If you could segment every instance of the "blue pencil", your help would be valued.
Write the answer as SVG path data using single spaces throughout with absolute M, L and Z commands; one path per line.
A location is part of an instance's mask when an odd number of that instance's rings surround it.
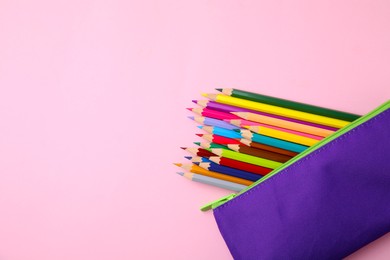
M 264 144 L 272 146 L 291 151 L 296 152 L 301 152 L 307 149 L 309 147 L 302 145 L 282 140 L 266 136 L 254 133 L 248 130 L 241 130 L 240 132 L 245 139 L 258 143 Z
M 242 136 L 239 132 L 218 127 L 206 126 L 197 126 L 201 129 L 202 129 L 207 132 L 213 134 L 225 137 L 234 139 L 238 138 L 242 138 Z
M 263 176 L 256 174 L 236 169 L 224 166 L 211 162 L 203 162 L 199 163 L 197 162 L 193 164 L 195 164 L 207 170 L 217 172 L 228 175 L 248 180 L 253 181 L 257 181 Z
M 186 156 L 184 157 L 192 162 L 211 162 L 208 158 L 196 156 L 194 157 L 188 156 Z

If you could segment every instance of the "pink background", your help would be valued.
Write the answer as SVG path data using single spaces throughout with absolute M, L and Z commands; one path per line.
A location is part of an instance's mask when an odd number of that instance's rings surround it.
M 124 1 L 119 0 L 105 1 L 41 1 L 0 0 L 0 259 L 84 259 L 231 259 L 230 255 L 218 231 L 211 213 L 200 213 L 199 206 L 230 192 L 190 182 L 175 174 L 177 169 L 170 163 L 181 160 L 184 153 L 178 147 L 197 141 L 195 125 L 185 117 L 190 114 L 184 108 L 192 105 L 191 99 L 200 98 L 199 92 L 210 92 L 216 87 L 235 87 L 362 114 L 369 111 L 390 97 L 390 1 L 308 1 L 216 1 Z M 354 254 L 350 259 L 390 259 L 390 234 Z

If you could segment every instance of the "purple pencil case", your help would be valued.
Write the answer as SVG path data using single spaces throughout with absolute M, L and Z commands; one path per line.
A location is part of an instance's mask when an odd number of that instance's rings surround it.
M 234 259 L 341 259 L 390 231 L 390 100 L 378 108 L 328 137 L 291 160 L 265 177 L 238 194 L 233 194 L 205 206 L 202 210 L 213 208 L 214 215 L 220 231 Z

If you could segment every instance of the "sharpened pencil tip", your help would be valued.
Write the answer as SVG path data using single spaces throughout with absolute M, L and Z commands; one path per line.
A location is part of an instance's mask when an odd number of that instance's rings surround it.
M 196 134 L 197 136 L 202 137 L 204 135 L 202 134 Z
M 181 149 L 186 150 L 188 148 L 186 147 L 180 147 Z
M 207 97 L 208 97 L 208 94 L 206 93 L 201 93 L 202 96 Z
M 193 158 L 190 156 L 184 156 L 186 159 L 191 160 Z
M 198 100 L 192 100 L 193 103 L 197 104 L 198 102 Z
M 192 111 L 194 109 L 192 108 L 186 108 L 187 110 Z
M 184 172 L 178 172 L 176 173 L 182 176 L 184 175 Z
M 181 163 L 175 163 L 173 164 L 179 167 L 183 166 L 182 165 Z
M 219 91 L 220 92 L 224 91 L 223 90 L 222 88 L 216 88 L 215 90 Z
M 198 162 L 194 162 L 192 163 L 199 166 L 200 163 Z
M 194 116 L 188 116 L 189 119 L 194 120 Z
M 193 142 L 194 144 L 200 146 L 201 143 L 199 142 Z
M 204 126 L 201 125 L 197 126 L 199 129 L 202 129 L 203 127 Z

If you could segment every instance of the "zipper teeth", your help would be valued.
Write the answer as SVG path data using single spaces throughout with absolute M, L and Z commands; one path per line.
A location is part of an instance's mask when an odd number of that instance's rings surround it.
M 282 170 L 286 168 L 300 159 L 313 151 L 335 139 L 341 135 L 356 127 L 362 123 L 370 119 L 380 111 L 389 106 L 390 106 L 390 101 L 388 101 L 367 114 L 359 118 L 352 122 L 348 125 L 341 129 L 337 131 L 333 134 L 325 138 L 316 144 L 312 146 L 281 166 L 254 183 L 246 188 L 242 190 L 233 197 L 234 198 L 244 193 L 273 176 Z M 223 203 L 217 206 L 221 206 Z

